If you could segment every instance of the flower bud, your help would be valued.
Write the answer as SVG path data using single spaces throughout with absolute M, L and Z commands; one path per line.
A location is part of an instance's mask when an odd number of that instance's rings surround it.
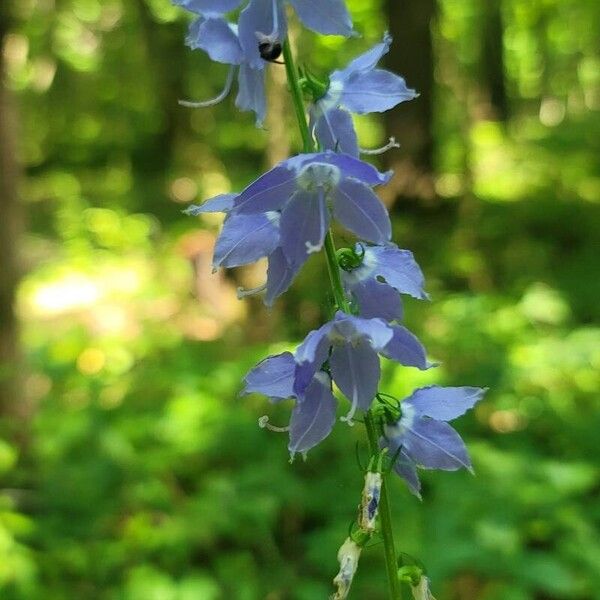
M 355 541 L 348 537 L 338 551 L 338 560 L 340 564 L 340 569 L 333 581 L 337 588 L 336 593 L 332 596 L 330 600 L 343 600 L 347 598 L 353 578 L 356 572 L 361 551 L 361 547 L 357 545 Z
M 360 509 L 359 520 L 359 525 L 360 529 L 371 534 L 375 531 L 377 517 L 381 492 L 382 480 L 381 473 L 370 471 L 366 473 Z

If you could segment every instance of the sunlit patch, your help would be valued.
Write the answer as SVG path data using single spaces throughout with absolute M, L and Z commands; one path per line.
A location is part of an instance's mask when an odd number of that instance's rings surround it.
M 90 278 L 78 273 L 72 273 L 59 280 L 41 286 L 33 293 L 32 303 L 37 312 L 43 315 L 55 315 L 74 310 L 92 306 L 102 298 L 103 292 L 100 285 Z
M 101 350 L 97 348 L 88 348 L 82 352 L 77 359 L 77 367 L 80 372 L 85 375 L 94 375 L 100 372 L 106 364 L 106 354 Z
M 198 193 L 198 185 L 190 178 L 186 177 L 182 177 L 174 180 L 171 184 L 169 192 L 172 200 L 179 203 L 188 203 L 194 200 Z
M 490 427 L 495 431 L 506 434 L 525 429 L 527 425 L 527 421 L 524 416 L 515 410 L 499 410 L 493 412 L 488 419 Z

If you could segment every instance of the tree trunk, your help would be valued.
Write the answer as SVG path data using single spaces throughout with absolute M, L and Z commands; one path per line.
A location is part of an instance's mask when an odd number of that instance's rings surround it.
M 8 35 L 10 23 L 8 2 L 4 0 L 0 3 L 0 417 L 8 417 L 20 415 L 24 409 L 21 381 L 22 375 L 22 362 L 19 341 L 18 323 L 14 308 L 16 290 L 20 275 L 20 269 L 18 251 L 23 218 L 22 209 L 18 196 L 19 165 L 17 160 L 16 139 L 16 108 L 6 80 L 7 76 L 3 49 Z M 2 427 L 2 433 L 14 434 L 15 424 L 9 417 Z M 7 432 L 6 423 L 13 423 Z
M 505 122 L 508 118 L 508 101 L 506 92 L 503 45 L 503 37 L 504 29 L 502 15 L 502 0 L 489 0 L 483 3 L 482 44 L 481 66 L 484 89 L 489 108 L 488 117 L 497 120 Z
M 386 7 L 390 32 L 395 40 L 386 59 L 386 66 L 392 71 L 404 77 L 408 86 L 415 89 L 420 95 L 417 99 L 403 104 L 385 114 L 386 130 L 389 136 L 395 136 L 401 145 L 400 150 L 388 153 L 389 166 L 395 170 L 393 196 L 402 196 L 414 199 L 430 199 L 434 197 L 433 173 L 433 154 L 434 150 L 433 129 L 433 107 L 434 73 L 433 47 L 431 33 L 431 24 L 436 12 L 436 0 L 386 0 Z

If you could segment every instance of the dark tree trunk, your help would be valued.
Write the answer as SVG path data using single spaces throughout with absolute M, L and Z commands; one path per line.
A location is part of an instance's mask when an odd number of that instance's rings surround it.
M 432 124 L 433 118 L 434 65 L 431 25 L 436 13 L 436 0 L 387 0 L 386 5 L 390 32 L 394 38 L 392 48 L 386 59 L 386 66 L 394 72 L 403 76 L 408 86 L 415 89 L 420 95 L 417 99 L 403 104 L 385 114 L 386 129 L 389 136 L 394 136 L 401 145 L 400 150 L 388 154 L 390 166 L 396 171 L 394 194 L 415 199 L 425 198 L 429 199 L 434 196 L 433 177 L 432 178 L 434 145 Z
M 483 3 L 482 44 L 481 68 L 482 72 L 482 80 L 489 107 L 489 117 L 498 120 L 505 122 L 508 118 L 509 109 L 505 83 L 505 76 L 503 42 L 504 28 L 502 14 L 502 0 L 488 0 Z
M 19 165 L 17 160 L 16 141 L 16 108 L 6 81 L 6 66 L 2 53 L 11 22 L 7 0 L 1 0 L 0 5 L 0 417 L 8 417 L 2 428 L 2 433 L 15 434 L 16 423 L 9 417 L 20 415 L 24 409 L 21 384 L 22 366 L 19 339 L 18 324 L 14 308 L 16 290 L 20 274 L 18 249 L 20 236 L 22 229 L 22 208 L 18 198 Z M 7 428 L 9 422 L 13 425 Z

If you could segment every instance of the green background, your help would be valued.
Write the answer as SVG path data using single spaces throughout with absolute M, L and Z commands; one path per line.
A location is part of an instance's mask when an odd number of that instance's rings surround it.
M 0 597 L 4 600 L 118 600 L 326 599 L 337 567 L 336 554 L 355 515 L 362 483 L 356 453 L 366 455 L 362 426 L 337 425 L 332 436 L 301 460 L 289 465 L 285 437 L 258 429 L 257 418 L 266 413 L 276 425 L 287 421 L 290 405 L 271 407 L 263 397 L 238 398 L 242 375 L 265 355 L 293 347 L 328 315 L 327 278 L 322 256 L 313 257 L 290 292 L 268 312 L 256 297 L 239 303 L 234 288 L 261 284 L 264 264 L 212 275 L 209 263 L 220 216 L 192 219 L 180 212 L 189 203 L 244 186 L 275 161 L 300 148 L 280 66 L 270 67 L 268 130 L 255 130 L 251 114 L 235 112 L 232 97 L 213 109 L 195 111 L 177 106 L 178 98 L 206 98 L 219 92 L 227 70 L 183 46 L 187 16 L 164 0 L 1 0 L 12 19 L 2 41 L 7 84 L 16 108 L 11 118 L 17 129 L 19 212 L 26 224 L 11 240 L 23 273 L 15 301 L 23 357 L 13 394 L 2 405 L 0 436 Z M 503 600 L 600 599 L 600 523 L 599 298 L 600 101 L 599 4 L 596 0 L 502 0 L 503 81 L 509 109 L 504 121 L 488 110 L 483 77 L 485 1 L 439 0 L 431 27 L 434 112 L 428 125 L 436 143 L 426 193 L 381 192 L 391 209 L 396 242 L 414 252 L 425 273 L 432 303 L 405 300 L 406 322 L 442 366 L 425 374 L 387 364 L 382 389 L 399 396 L 424 383 L 489 386 L 487 400 L 455 425 L 468 442 L 477 474 L 423 472 L 423 502 L 414 499 L 398 479 L 390 487 L 398 547 L 426 563 L 437 600 Z M 361 39 L 320 38 L 294 28 L 301 62 L 322 77 L 381 38 L 390 11 L 381 2 L 348 1 Z M 364 551 L 351 597 L 377 600 L 387 597 L 381 543 Z M 358 121 L 362 146 L 376 146 L 392 135 L 409 148 L 412 141 L 374 116 Z M 405 60 L 423 61 L 422 49 L 397 42 Z M 377 164 L 405 156 L 403 148 Z

